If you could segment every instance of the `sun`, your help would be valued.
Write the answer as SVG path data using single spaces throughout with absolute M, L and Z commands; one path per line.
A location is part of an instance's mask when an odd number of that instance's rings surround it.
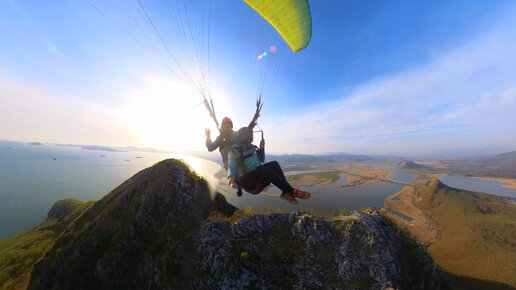
M 205 150 L 204 128 L 210 128 L 214 132 L 215 126 L 202 102 L 202 97 L 198 96 L 194 91 L 176 81 L 164 80 L 156 78 L 152 78 L 145 81 L 142 86 L 130 92 L 127 103 L 120 112 L 120 118 L 123 124 L 129 128 L 149 145 L 156 148 L 181 151 L 198 150 Z

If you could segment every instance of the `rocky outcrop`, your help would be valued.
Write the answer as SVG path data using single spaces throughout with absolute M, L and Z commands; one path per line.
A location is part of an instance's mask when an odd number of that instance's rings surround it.
M 416 245 L 402 235 L 399 229 L 376 212 L 358 213 L 326 220 L 302 213 L 259 215 L 247 216 L 233 223 L 223 219 L 207 221 L 208 215 L 215 210 L 227 216 L 233 214 L 236 208 L 227 203 L 222 195 L 212 198 L 205 182 L 180 161 L 170 159 L 161 162 L 135 175 L 86 210 L 68 226 L 50 251 L 34 268 L 29 287 L 33 289 L 246 289 L 352 289 L 405 288 L 438 289 L 439 285 L 431 259 Z
M 439 285 L 431 259 L 419 248 L 403 237 L 399 229 L 377 213 L 355 213 L 349 216 L 340 216 L 330 221 L 316 218 L 306 214 L 297 212 L 290 214 L 255 215 L 243 218 L 234 224 L 224 221 L 206 223 L 199 235 L 198 248 L 201 257 L 198 268 L 200 274 L 194 282 L 194 288 L 203 289 L 368 289 L 405 288 L 436 289 Z
M 70 198 L 71 199 L 66 199 L 57 201 L 52 207 L 48 213 L 48 218 L 51 219 L 61 220 L 70 215 L 84 204 L 85 203 L 76 199 Z

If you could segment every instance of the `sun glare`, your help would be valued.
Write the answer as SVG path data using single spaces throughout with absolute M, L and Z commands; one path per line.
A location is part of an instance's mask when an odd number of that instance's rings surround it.
M 210 118 L 206 110 L 201 102 L 201 98 L 190 89 L 177 82 L 152 79 L 145 82 L 143 86 L 130 93 L 128 103 L 122 110 L 120 114 L 122 122 L 142 138 L 151 146 L 162 149 L 175 150 L 203 150 L 204 146 L 204 128 L 212 127 L 213 122 Z

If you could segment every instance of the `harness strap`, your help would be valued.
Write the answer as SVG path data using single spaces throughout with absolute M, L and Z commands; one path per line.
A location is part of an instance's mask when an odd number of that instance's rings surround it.
M 242 171 L 242 175 L 249 173 L 245 167 L 245 160 L 256 154 L 256 151 L 252 151 L 244 155 L 243 152 L 242 148 L 240 148 L 236 159 L 239 164 L 239 169 L 240 167 Z M 236 183 L 238 187 L 237 192 L 237 196 L 241 197 L 242 193 L 242 186 L 239 179 L 238 169 L 235 178 L 235 183 Z M 258 147 L 252 144 L 252 148 L 257 149 Z

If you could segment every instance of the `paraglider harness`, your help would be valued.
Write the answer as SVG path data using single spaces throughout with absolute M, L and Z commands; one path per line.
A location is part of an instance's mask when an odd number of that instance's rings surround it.
M 265 162 L 265 147 L 259 148 L 254 145 L 250 146 L 255 149 L 253 152 L 248 153 L 244 155 L 242 149 L 239 150 L 238 154 L 236 154 L 235 159 L 237 163 L 238 168 L 243 172 L 242 176 L 257 169 L 253 169 L 252 171 L 247 171 L 245 167 L 245 160 L 256 154 L 260 162 L 263 163 Z M 255 195 L 261 192 L 265 186 L 260 183 L 256 183 L 254 188 L 245 191 Z M 235 183 L 238 185 L 237 194 L 238 197 L 242 196 L 242 189 L 243 187 L 237 173 L 235 177 Z M 261 132 L 262 141 L 264 141 L 263 129 L 258 131 L 252 131 L 255 132 Z

